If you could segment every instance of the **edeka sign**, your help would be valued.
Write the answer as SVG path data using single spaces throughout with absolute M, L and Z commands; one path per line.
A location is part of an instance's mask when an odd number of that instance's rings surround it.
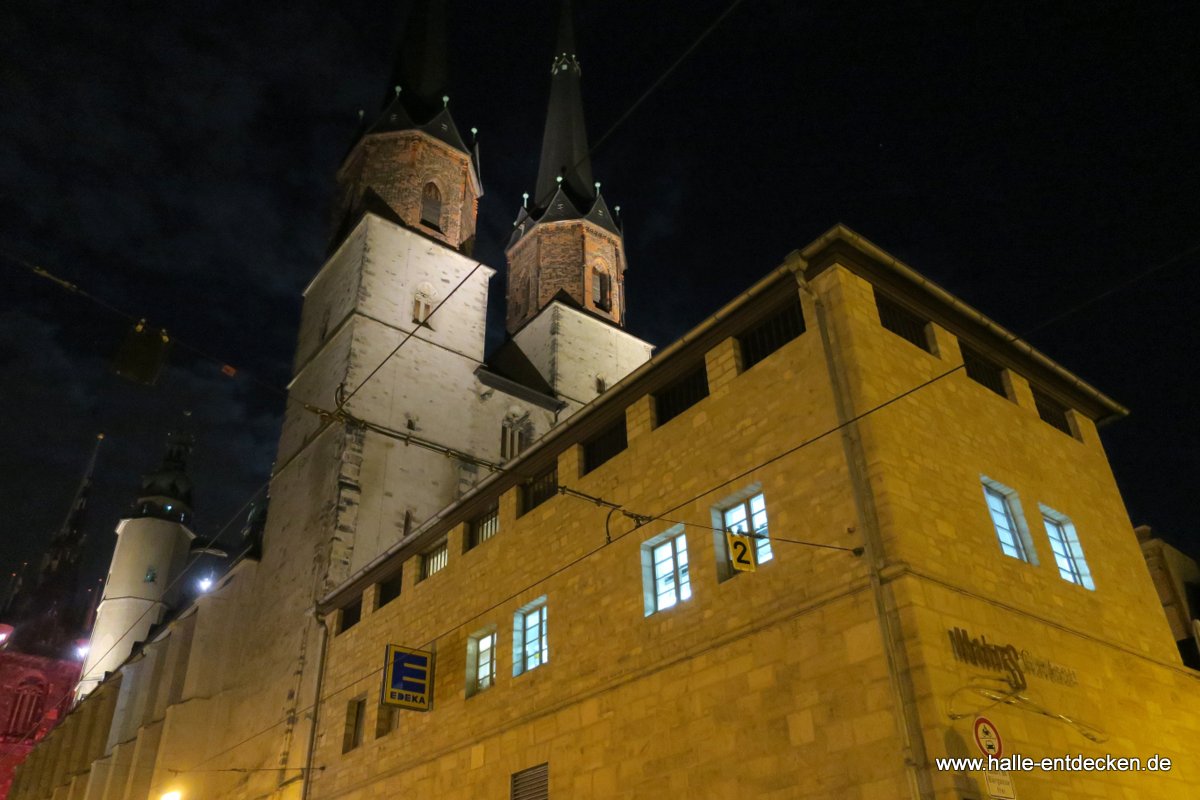
M 389 644 L 386 649 L 384 674 L 381 703 L 415 710 L 426 711 L 431 708 L 433 685 L 433 652 L 417 650 Z
M 965 629 L 955 628 L 948 631 L 953 652 L 957 661 L 1004 674 L 1005 679 L 1014 690 L 1024 690 L 1027 686 L 1026 675 L 1031 675 L 1068 686 L 1076 686 L 1079 680 L 1074 670 L 1046 659 L 1037 657 L 1028 650 L 1018 650 L 1015 646 L 989 643 L 985 636 L 972 638 Z

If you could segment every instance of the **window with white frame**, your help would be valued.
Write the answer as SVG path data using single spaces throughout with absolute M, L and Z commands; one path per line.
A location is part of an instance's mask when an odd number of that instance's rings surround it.
M 768 536 L 768 525 L 765 498 L 761 491 L 743 500 L 722 509 L 722 526 L 725 531 L 743 534 L 751 534 L 755 539 L 757 563 L 761 564 L 771 560 L 773 555 Z
M 467 657 L 467 695 L 471 696 L 494 685 L 496 677 L 497 634 L 494 627 L 479 632 L 469 637 Z
M 425 579 L 445 568 L 448 562 L 448 542 L 444 541 L 423 555 L 421 562 L 421 578 Z
M 682 525 L 644 542 L 641 548 L 644 596 L 644 612 L 646 616 L 671 608 L 691 597 L 686 536 Z
M 516 676 L 537 668 L 548 662 L 547 614 L 546 595 L 517 610 L 514 620 L 513 675 Z
M 1016 492 L 990 479 L 982 478 L 985 500 L 997 538 L 1003 553 L 1008 556 L 1026 562 L 1036 564 L 1020 505 Z
M 1043 505 L 1040 505 L 1043 521 L 1060 576 L 1065 580 L 1091 590 L 1096 588 L 1089 568 L 1087 564 L 1074 526 L 1066 516 Z

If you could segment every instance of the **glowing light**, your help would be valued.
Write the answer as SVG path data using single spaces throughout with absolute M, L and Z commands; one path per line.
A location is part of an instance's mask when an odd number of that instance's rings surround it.
M 180 791 L 172 791 L 165 793 L 161 796 L 161 800 L 182 800 L 182 795 Z
M 87 643 L 76 645 L 76 653 L 77 657 L 81 659 L 85 658 L 88 654 L 91 646 Z
M 200 592 L 208 592 L 212 587 L 214 582 L 211 576 L 207 576 L 200 578 L 197 582 L 197 587 Z

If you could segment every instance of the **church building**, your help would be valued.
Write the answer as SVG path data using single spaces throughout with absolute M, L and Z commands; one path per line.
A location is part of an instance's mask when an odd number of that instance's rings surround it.
M 588 160 L 581 72 L 568 5 L 550 59 L 550 96 L 536 181 L 517 214 L 507 249 L 506 342 L 485 357 L 486 300 L 493 269 L 473 259 L 476 206 L 483 194 L 478 147 L 451 119 L 442 2 L 417 2 L 390 91 L 340 167 L 329 255 L 305 290 L 292 380 L 265 520 L 258 516 L 216 587 L 145 632 L 120 664 L 89 665 L 87 694 L 18 771 L 13 800 L 366 800 L 370 798 L 919 798 L 923 800 L 1180 798 L 1200 795 L 1200 674 L 1183 664 L 1097 433 L 1127 413 L 1123 406 L 843 224 L 796 251 L 693 330 L 658 352 L 626 331 L 626 255 L 617 206 L 609 206 Z M 1035 759 L 1109 755 L 1141 759 L 1142 772 L 987 769 L 960 759 L 1019 755 Z M 118 547 L 114 577 L 143 563 L 146 549 Z M 172 541 L 185 550 L 190 533 L 181 517 Z

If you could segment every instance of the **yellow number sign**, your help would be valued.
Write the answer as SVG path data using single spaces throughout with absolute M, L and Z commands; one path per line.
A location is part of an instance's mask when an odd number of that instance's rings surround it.
M 752 538 L 747 535 L 727 531 L 727 545 L 732 566 L 736 571 L 756 572 L 756 563 L 755 559 L 756 553 Z

